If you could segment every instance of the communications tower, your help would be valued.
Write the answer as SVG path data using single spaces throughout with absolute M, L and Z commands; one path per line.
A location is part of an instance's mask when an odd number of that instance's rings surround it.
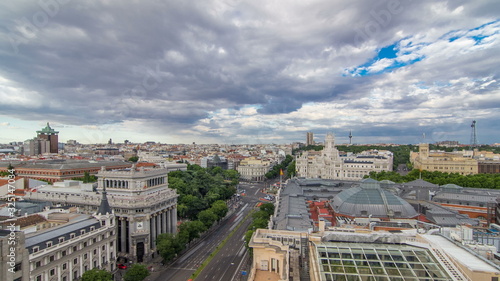
M 349 136 L 349 142 L 350 146 L 352 143 L 352 139 L 353 135 L 352 137 L 352 132 L 350 129 Z
M 477 147 L 478 147 L 478 143 L 476 131 L 476 122 L 477 121 L 473 120 L 471 126 L 471 135 L 470 144 L 471 150 L 472 150 Z

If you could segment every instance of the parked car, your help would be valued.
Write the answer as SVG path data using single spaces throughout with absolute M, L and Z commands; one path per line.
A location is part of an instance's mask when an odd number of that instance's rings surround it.
M 127 269 L 127 265 L 123 264 L 117 264 L 117 267 L 120 269 Z

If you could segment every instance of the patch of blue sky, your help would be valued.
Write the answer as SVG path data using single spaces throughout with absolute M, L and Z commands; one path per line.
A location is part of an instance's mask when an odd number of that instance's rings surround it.
M 500 19 L 490 22 L 486 23 L 477 27 L 466 30 L 455 30 L 448 32 L 442 36 L 441 37 L 440 39 L 445 39 L 449 41 L 450 42 L 452 42 L 464 37 L 473 39 L 476 43 L 476 45 L 479 44 L 483 43 L 482 40 L 491 36 L 499 33 L 498 29 L 497 31 L 496 31 L 492 34 L 477 34 L 476 31 L 478 31 L 491 27 L 498 28 L 500 23 Z M 470 35 L 471 33 L 476 35 Z
M 392 70 L 416 63 L 416 62 L 421 61 L 424 57 L 419 57 L 412 60 L 402 61 L 397 59 L 399 55 L 403 55 L 410 54 L 410 52 L 399 52 L 399 45 L 401 40 L 393 44 L 386 46 L 378 50 L 377 55 L 364 64 L 359 66 L 347 73 L 353 76 L 362 76 L 379 74 L 392 71 Z M 378 62 L 379 64 L 381 60 L 385 60 L 386 66 L 379 70 L 374 71 L 373 68 Z
M 449 82 L 439 81 L 435 81 L 434 84 L 434 86 L 441 87 L 439 88 L 445 87 L 449 87 L 453 85 Z
M 382 59 L 385 58 L 389 59 L 396 58 L 397 56 L 397 48 L 396 44 L 392 44 L 392 45 L 387 46 L 380 49 L 377 55 L 378 59 Z
M 420 82 L 414 84 L 417 88 L 422 89 L 429 89 L 430 87 L 425 84 L 426 83 L 422 81 L 418 81 Z

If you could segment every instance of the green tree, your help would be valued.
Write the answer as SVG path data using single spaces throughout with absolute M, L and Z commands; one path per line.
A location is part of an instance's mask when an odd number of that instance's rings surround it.
M 150 274 L 148 270 L 145 265 L 139 264 L 133 264 L 131 268 L 128 269 L 124 276 L 124 281 L 141 281 L 143 280 Z
M 201 211 L 198 215 L 198 219 L 208 228 L 210 228 L 212 225 L 217 219 L 217 215 L 213 213 L 210 209 L 209 209 Z
M 129 158 L 128 161 L 136 163 L 139 159 L 139 157 L 137 156 L 133 156 Z
M 94 269 L 86 271 L 82 274 L 82 281 L 112 281 L 113 277 L 111 273 L 105 270 L 94 268 Z
M 213 203 L 211 208 L 210 209 L 213 213 L 217 215 L 219 221 L 221 219 L 227 214 L 228 210 L 227 204 L 223 201 L 222 200 L 218 200 Z
M 188 212 L 188 207 L 184 204 L 178 204 L 177 207 L 177 213 L 178 217 L 182 218 L 186 218 L 187 210 Z
M 171 233 L 163 233 L 157 236 L 156 242 L 157 248 L 164 261 L 169 261 L 174 258 L 176 254 L 183 250 L 185 244 L 178 236 Z
M 275 208 L 273 204 L 271 203 L 265 203 L 260 206 L 260 210 L 265 212 L 268 216 L 270 216 L 274 214 L 274 210 Z
M 224 178 L 231 181 L 231 185 L 235 186 L 239 183 L 240 175 L 237 171 L 233 169 L 229 169 L 224 171 Z
M 191 219 L 196 219 L 199 212 L 206 209 L 207 207 L 207 203 L 202 199 L 196 196 L 192 195 L 180 195 L 179 200 L 180 204 L 184 204 L 187 207 L 186 216 Z
M 181 224 L 179 228 L 179 233 L 187 233 L 188 241 L 189 242 L 193 240 L 194 239 L 199 238 L 199 234 L 205 231 L 206 230 L 206 226 L 200 221 L 198 220 L 194 220 L 196 221 L 188 221 Z
M 253 229 L 249 229 L 245 234 L 245 244 L 248 249 L 249 247 L 249 243 L 253 234 L 256 231 Z
M 292 161 L 288 166 L 286 173 L 287 173 L 288 177 L 290 177 L 290 178 L 295 176 L 296 174 L 296 161 Z

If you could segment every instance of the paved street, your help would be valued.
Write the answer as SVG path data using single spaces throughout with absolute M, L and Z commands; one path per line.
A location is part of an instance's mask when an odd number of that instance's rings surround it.
M 171 280 L 174 281 L 184 281 L 188 280 L 198 267 L 233 230 L 242 222 L 242 224 L 225 245 L 205 268 L 198 277 L 197 280 L 214 280 L 221 281 L 246 280 L 241 274 L 243 270 L 249 270 L 248 265 L 249 256 L 244 245 L 244 235 L 251 220 L 251 216 L 245 220 L 246 215 L 251 211 L 259 200 L 258 199 L 264 195 L 258 191 L 265 186 L 262 184 L 251 184 L 241 183 L 240 190 L 246 190 L 246 195 L 241 197 L 241 202 L 232 215 L 215 227 L 212 232 L 201 238 L 187 251 L 182 256 L 178 257 L 174 263 L 164 268 L 159 272 L 155 272 L 146 280 L 157 281 Z

